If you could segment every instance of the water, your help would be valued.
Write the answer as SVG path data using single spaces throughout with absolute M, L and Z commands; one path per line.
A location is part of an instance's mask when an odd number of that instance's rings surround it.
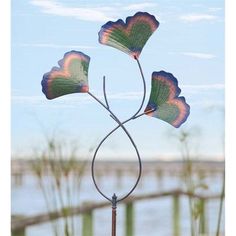
M 135 203 L 135 236 L 154 236 L 158 235 L 163 236 L 172 236 L 172 197 L 141 201 Z M 33 215 L 46 212 L 46 205 L 41 190 L 38 185 L 37 179 L 31 175 L 24 176 L 23 184 L 19 186 L 12 185 L 12 214 Z M 153 193 L 159 191 L 173 190 L 182 186 L 182 182 L 178 176 L 164 176 L 158 179 L 156 175 L 151 173 L 142 177 L 141 181 L 133 195 L 138 194 Z M 100 177 L 99 184 L 104 191 L 108 196 L 112 196 L 114 192 L 119 196 L 125 194 L 135 181 L 134 177 L 126 173 L 118 180 L 114 175 Z M 111 208 L 107 208 L 99 209 L 94 211 L 94 236 L 102 236 L 111 234 Z M 97 192 L 89 175 L 82 178 L 80 194 L 75 194 L 73 201 L 81 203 L 91 201 L 105 201 Z M 210 236 L 214 234 L 216 228 L 219 205 L 219 201 L 213 200 L 207 204 L 208 231 Z M 190 231 L 188 200 L 186 197 L 181 197 L 181 236 L 190 236 Z M 28 227 L 26 232 L 28 236 L 53 236 L 52 228 L 50 223 Z M 207 176 L 205 180 L 209 188 L 203 192 L 206 194 L 211 194 L 220 193 L 222 181 L 221 175 Z M 117 211 L 117 236 L 124 235 L 124 206 L 119 203 Z M 79 216 L 74 219 L 76 223 L 76 236 L 81 236 L 81 217 Z M 59 219 L 58 224 L 62 227 L 64 221 Z M 221 229 L 224 229 L 224 216 L 223 214 L 222 225 Z

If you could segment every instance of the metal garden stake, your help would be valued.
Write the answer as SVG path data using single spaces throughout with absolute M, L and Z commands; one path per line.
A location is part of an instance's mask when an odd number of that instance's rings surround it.
M 128 119 L 124 121 L 120 121 L 117 115 L 111 110 L 106 93 L 106 86 L 105 75 L 103 78 L 103 86 L 104 102 L 99 99 L 89 91 L 88 80 L 88 72 L 90 57 L 81 52 L 75 51 L 66 52 L 63 59 L 58 62 L 59 67 L 53 67 L 50 72 L 44 74 L 42 82 L 42 90 L 48 99 L 53 99 L 65 95 L 73 93 L 87 93 L 105 109 L 106 109 L 110 116 L 118 125 L 113 129 L 101 140 L 96 149 L 92 160 L 91 169 L 93 182 L 98 192 L 106 199 L 111 202 L 112 208 L 112 236 L 116 236 L 116 212 L 117 204 L 130 196 L 138 184 L 141 176 L 142 168 L 141 158 L 137 147 L 133 139 L 124 125 L 125 124 L 144 115 L 158 118 L 168 123 L 177 128 L 184 123 L 189 115 L 190 111 L 189 105 L 185 102 L 185 98 L 179 96 L 181 91 L 178 85 L 178 81 L 172 74 L 162 71 L 152 73 L 151 90 L 149 101 L 144 111 L 140 113 L 143 107 L 146 95 L 146 85 L 144 76 L 140 62 L 139 57 L 144 46 L 149 38 L 158 27 L 159 23 L 154 16 L 144 12 L 139 12 L 132 16 L 127 18 L 125 22 L 120 19 L 114 23 L 110 21 L 101 27 L 99 34 L 99 43 L 116 48 L 130 55 L 137 63 L 141 75 L 143 86 L 143 94 L 140 106 L 136 112 Z M 138 162 L 138 173 L 136 181 L 128 193 L 121 197 L 115 193 L 110 197 L 104 194 L 96 182 L 95 173 L 95 162 L 97 154 L 104 141 L 120 127 L 129 139 L 136 153 Z

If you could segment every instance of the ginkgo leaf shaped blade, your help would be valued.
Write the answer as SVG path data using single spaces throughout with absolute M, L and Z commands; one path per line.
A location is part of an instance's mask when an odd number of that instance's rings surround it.
M 171 74 L 164 71 L 158 72 L 153 72 L 152 77 L 152 81 L 151 92 L 148 104 L 145 110 L 145 114 L 154 117 L 158 118 L 172 125 L 177 128 L 181 126 L 186 120 L 189 115 L 190 111 L 190 106 L 186 102 L 184 97 L 178 97 L 181 91 L 178 86 L 178 82 L 176 78 Z
M 76 93 L 84 93 L 89 91 L 88 82 L 88 70 L 90 59 L 91 58 L 81 52 L 75 51 L 72 51 L 65 53 L 64 58 L 58 62 L 60 67 L 53 67 L 50 72 L 44 74 L 43 79 L 41 83 L 43 92 L 48 99 L 53 99 L 67 94 Z
M 159 23 L 154 16 L 148 13 L 144 12 L 139 12 L 131 17 L 127 17 L 126 22 L 120 19 L 115 22 L 108 21 L 105 25 L 104 24 L 99 32 L 99 43 L 107 45 L 116 48 L 126 53 L 134 58 L 138 58 L 144 46 L 149 38 L 158 27 Z

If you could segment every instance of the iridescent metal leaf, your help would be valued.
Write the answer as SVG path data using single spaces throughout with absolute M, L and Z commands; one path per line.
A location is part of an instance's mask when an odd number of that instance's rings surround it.
M 134 58 L 138 58 L 144 46 L 149 38 L 158 27 L 159 23 L 154 16 L 148 13 L 144 12 L 138 12 L 134 16 L 126 18 L 126 23 L 120 19 L 114 23 L 110 21 L 101 27 L 99 34 L 99 43 L 107 45 L 116 48 L 128 54 Z
M 53 99 L 67 94 L 76 93 L 84 93 L 89 91 L 88 82 L 88 70 L 90 59 L 89 57 L 81 52 L 75 51 L 71 51 L 64 54 L 64 58 L 58 62 L 60 67 L 53 67 L 50 72 L 44 74 L 42 82 L 41 81 L 42 86 L 42 90 L 48 99 Z
M 171 74 L 164 71 L 158 72 L 153 72 L 152 77 L 152 83 L 151 92 L 148 104 L 145 110 L 145 113 L 150 116 L 155 117 L 167 122 L 177 128 L 181 126 L 186 120 L 189 115 L 190 111 L 190 106 L 186 102 L 184 97 L 178 97 L 181 91 L 178 86 L 178 82 L 176 78 Z M 153 113 L 149 111 L 154 110 Z

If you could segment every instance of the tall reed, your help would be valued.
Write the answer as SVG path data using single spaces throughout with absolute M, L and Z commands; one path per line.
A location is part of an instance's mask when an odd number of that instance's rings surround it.
M 183 161 L 183 168 L 182 175 L 184 187 L 189 193 L 194 194 L 199 191 L 203 191 L 208 189 L 208 185 L 206 184 L 205 177 L 205 173 L 198 173 L 194 170 L 194 166 L 192 148 L 193 132 L 188 131 L 182 129 L 177 136 L 177 139 L 180 145 L 181 150 L 181 154 Z M 203 216 L 204 207 L 201 200 L 190 197 L 188 197 L 188 201 L 190 213 L 190 236 L 197 236 L 201 235 L 201 227 L 200 223 L 206 226 L 208 222 L 202 222 L 208 219 L 201 219 L 202 214 Z M 197 159 L 196 155 L 194 158 Z
M 79 235 L 76 228 L 77 223 L 76 219 L 73 215 L 69 217 L 72 208 L 79 205 L 79 198 L 81 181 L 83 177 L 86 165 L 88 161 L 86 157 L 82 159 L 78 160 L 78 146 L 72 146 L 65 142 L 60 142 L 54 138 L 47 139 L 47 144 L 44 150 L 40 152 L 34 153 L 35 157 L 36 157 L 32 165 L 32 169 L 37 177 L 38 183 L 42 193 L 49 216 L 51 212 L 60 210 L 63 217 L 62 221 L 51 221 L 52 228 L 54 236 L 75 236 Z M 89 152 L 93 151 L 90 148 Z

